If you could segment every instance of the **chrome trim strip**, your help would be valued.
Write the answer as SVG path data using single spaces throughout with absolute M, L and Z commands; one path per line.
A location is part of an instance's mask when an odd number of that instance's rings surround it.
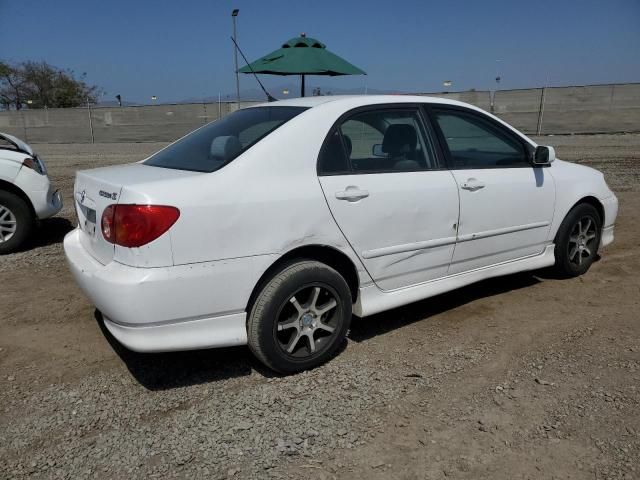
M 522 231 L 544 227 L 551 225 L 549 221 L 543 221 L 529 224 L 510 227 L 507 227 L 480 232 L 469 234 L 458 236 L 458 242 L 464 242 L 479 239 Z
M 363 258 L 368 259 L 399 253 L 402 253 L 449 245 L 453 245 L 456 241 L 456 237 L 448 237 L 444 238 L 436 239 L 408 244 L 395 245 L 388 247 L 384 247 L 376 249 L 365 251 L 362 254 Z
M 459 236 L 456 240 L 456 237 L 449 237 L 418 242 L 414 243 L 397 245 L 369 250 L 362 252 L 362 257 L 366 259 L 370 259 L 400 253 L 404 253 L 455 244 L 456 242 L 463 242 L 522 231 L 549 226 L 550 221 L 544 221 L 529 224 L 490 230 Z

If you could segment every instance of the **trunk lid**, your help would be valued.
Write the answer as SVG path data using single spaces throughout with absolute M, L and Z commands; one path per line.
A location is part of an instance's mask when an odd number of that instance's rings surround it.
M 155 182 L 168 180 L 185 176 L 193 175 L 193 173 L 154 167 L 136 163 L 81 171 L 77 172 L 74 187 L 74 202 L 79 223 L 81 244 L 99 263 L 106 264 L 113 260 L 116 246 L 104 239 L 101 228 L 101 220 L 104 210 L 110 205 L 118 204 L 123 190 L 134 191 L 141 194 L 139 198 L 144 198 L 145 185 Z

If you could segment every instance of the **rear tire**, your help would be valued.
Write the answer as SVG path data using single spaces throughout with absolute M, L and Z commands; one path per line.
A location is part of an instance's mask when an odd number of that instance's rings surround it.
M 563 221 L 556 236 L 555 255 L 556 260 L 555 269 L 559 275 L 567 278 L 579 276 L 587 272 L 596 257 L 601 238 L 602 220 L 598 211 L 591 205 L 584 202 L 575 206 L 567 215 Z
M 350 325 L 352 310 L 352 299 L 350 290 L 344 278 L 334 269 L 322 263 L 311 260 L 298 260 L 284 265 L 262 288 L 251 308 L 247 326 L 249 347 L 258 359 L 268 367 L 280 373 L 291 374 L 316 367 L 329 360 L 344 341 Z
M 28 204 L 20 197 L 12 193 L 4 191 L 0 191 L 0 254 L 6 254 L 14 252 L 20 248 L 29 237 L 33 229 L 35 223 L 35 219 Z

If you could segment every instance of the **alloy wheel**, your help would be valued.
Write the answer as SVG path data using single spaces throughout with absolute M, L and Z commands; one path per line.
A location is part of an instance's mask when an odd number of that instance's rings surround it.
M 333 336 L 338 332 L 340 319 L 338 304 L 338 294 L 325 283 L 302 287 L 281 306 L 274 328 L 278 345 L 285 354 L 300 359 L 307 358 L 321 354 L 330 344 Z
M 13 212 L 7 207 L 3 205 L 0 205 L 0 243 L 6 242 L 12 238 L 16 232 L 17 224 L 16 218 Z
M 568 248 L 568 257 L 570 262 L 579 266 L 596 251 L 595 240 L 597 236 L 596 228 L 598 223 L 590 216 L 582 216 L 574 226 L 569 237 Z

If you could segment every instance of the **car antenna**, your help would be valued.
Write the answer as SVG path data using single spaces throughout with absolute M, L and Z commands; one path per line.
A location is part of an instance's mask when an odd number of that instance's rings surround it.
M 238 50 L 242 56 L 244 60 L 254 76 L 256 80 L 267 97 L 269 103 L 270 102 L 277 101 L 277 99 L 270 95 L 259 79 L 257 75 L 253 69 L 242 51 L 236 41 L 232 36 L 231 39 L 235 46 Z

